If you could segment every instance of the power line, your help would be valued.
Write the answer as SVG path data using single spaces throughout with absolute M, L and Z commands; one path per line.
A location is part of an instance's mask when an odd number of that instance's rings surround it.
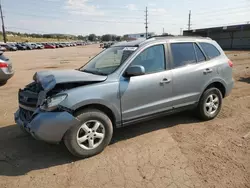
M 110 6 L 103 5 L 101 6 L 96 7 L 97 12 L 98 11 L 103 10 L 123 9 L 124 11 L 128 11 L 128 7 L 129 6 Z M 25 1 L 21 3 L 23 4 L 30 5 L 34 4 L 32 5 L 36 6 L 34 7 L 37 11 L 40 8 L 38 4 L 46 6 L 49 4 L 42 1 L 33 1 L 25 2 Z M 66 5 L 62 6 L 62 4 L 54 3 L 53 2 L 53 7 L 56 7 L 56 9 L 50 9 L 48 10 L 53 10 L 58 12 L 62 7 L 70 7 Z M 207 6 L 203 8 L 198 9 L 200 10 L 200 13 L 209 12 L 215 12 L 216 9 L 214 9 L 209 10 Z M 246 0 L 238 0 L 237 3 L 239 5 L 244 4 L 244 5 L 247 3 Z M 230 9 L 231 10 L 239 8 L 237 7 L 227 7 L 225 8 L 219 9 L 219 10 L 217 9 L 219 11 L 226 9 L 226 10 Z M 140 11 L 144 11 L 146 10 L 135 8 L 134 9 L 130 9 L 129 11 L 136 11 L 134 12 Z M 157 12 L 160 10 L 154 8 L 150 9 L 149 7 L 148 11 L 153 12 Z M 84 5 L 91 6 L 94 4 L 84 3 Z M 191 2 L 188 2 L 189 5 L 196 4 L 196 3 L 189 1 Z M 34 9 L 31 10 L 34 11 Z M 164 1 L 166 0 L 162 0 Z
M 110 23 L 127 24 L 145 24 L 144 22 L 134 21 L 126 21 L 110 20 L 85 20 L 87 19 L 81 20 L 65 19 L 63 20 L 64 22 L 77 23 L 89 22 L 98 23 Z M 57 20 L 61 20 L 61 18 L 60 16 L 56 16 L 42 15 L 28 14 L 16 12 L 8 11 L 10 12 L 14 15 L 19 15 L 31 17 L 44 18 L 48 18 Z M 156 24 L 160 24 L 177 25 L 181 25 L 179 24 L 173 23 L 173 21 L 167 21 L 157 22 L 157 21 L 153 23 Z
M 31 29 L 33 30 L 29 29 L 23 28 L 11 26 L 9 26 L 5 29 L 9 29 L 7 30 L 12 29 L 16 29 L 20 30 L 27 31 L 34 33 L 34 32 L 39 33 L 49 33 L 44 31 L 39 30 L 35 30 Z
M 115 16 L 116 19 L 124 19 L 122 20 L 126 19 L 139 20 L 143 21 L 144 19 L 141 17 L 135 17 L 129 16 L 131 17 L 119 16 Z M 21 12 L 14 11 L 9 9 L 6 9 L 8 13 L 11 13 L 11 15 L 19 14 L 18 15 L 34 16 L 34 14 L 28 14 Z M 94 17 L 109 18 L 114 18 L 114 16 L 112 15 L 99 15 Z M 35 13 L 35 17 L 43 17 L 44 15 L 44 14 L 40 16 L 36 14 Z M 55 17 L 55 16 L 46 14 L 46 17 Z M 47 13 L 47 12 L 43 10 L 43 11 L 40 12 L 42 13 Z M 91 15 L 87 15 L 85 16 L 89 16 Z M 32 11 L 27 11 L 30 12 Z M 60 12 L 63 13 L 65 12 Z M 58 15 L 57 17 L 59 18 Z M 36 13 L 38 13 L 37 11 Z
M 202 15 L 206 14 L 205 15 L 224 12 L 226 11 L 227 13 L 229 9 L 231 11 L 229 12 L 241 9 L 248 9 L 248 11 L 250 7 L 248 6 L 240 6 L 238 7 L 230 7 L 218 9 L 212 9 L 210 10 L 206 9 L 206 11 L 202 11 L 195 13 L 198 15 Z
M 47 14 L 42 15 L 32 14 L 21 13 L 9 10 L 8 9 L 8 13 L 11 13 L 11 15 L 19 15 L 35 17 L 40 17 L 53 18 L 60 19 L 61 21 L 61 17 L 59 16 L 52 16 Z M 119 21 L 101 20 L 92 20 L 95 22 L 111 22 L 130 23 L 139 23 L 139 19 L 143 19 L 142 18 L 136 17 L 135 18 L 131 17 L 114 17 L 116 18 L 120 18 L 124 20 L 125 19 L 133 19 L 133 21 Z M 199 19 L 192 18 L 193 21 L 199 21 L 199 20 L 203 21 L 215 19 L 213 18 L 216 17 L 216 20 L 221 19 L 217 17 L 215 12 L 213 15 L 203 19 L 199 16 Z M 155 23 L 171 23 L 180 21 L 180 22 L 184 20 L 182 19 L 172 19 L 169 21 L 164 21 L 168 19 L 162 20 L 158 20 L 158 19 L 153 22 Z M 240 10 L 233 10 L 227 13 L 220 14 L 220 16 L 225 16 L 234 13 L 235 15 L 238 13 L 242 14 L 243 13 L 247 13 L 250 11 L 245 12 Z M 110 17 L 107 15 L 105 16 L 101 16 L 104 17 Z M 86 20 L 86 21 L 91 22 L 92 18 L 91 20 Z M 135 19 L 138 19 L 138 21 L 134 22 Z M 196 14 L 194 15 L 193 13 L 192 17 L 196 16 Z M 162 18 L 165 15 L 161 15 Z M 85 20 L 82 20 L 83 23 Z M 110 16 L 113 17 L 115 16 Z M 169 16 L 168 14 L 167 16 Z M 72 21 L 71 19 L 70 21 Z
M 76 23 L 90 22 L 97 23 L 110 23 L 127 24 L 143 24 L 143 22 L 126 21 L 125 23 L 123 20 L 123 22 L 115 20 L 73 20 L 68 19 L 64 20 L 65 22 Z M 46 17 L 44 18 L 60 19 L 61 21 L 61 17 L 59 17 L 44 15 L 41 16 L 32 14 L 28 14 L 13 12 L 13 14 L 28 16 L 36 17 L 41 18 Z M 155 21 L 152 23 L 161 25 L 165 24 L 174 26 L 179 26 L 177 27 L 183 26 L 183 23 L 179 23 L 165 22 L 166 21 L 159 22 Z M 215 19 L 218 20 L 218 18 Z M 182 21 L 184 21 L 183 18 Z M 224 24 L 226 23 L 221 23 Z M 202 21 L 204 21 L 203 19 Z
M 62 21 L 68 21 L 74 23 L 90 22 L 94 22 L 109 23 L 128 23 L 135 24 L 142 23 L 144 22 L 139 22 L 125 21 L 109 20 L 86 20 L 88 19 L 81 20 L 77 20 L 65 19 Z M 13 11 L 13 14 L 19 15 L 36 17 L 41 18 L 50 18 L 57 19 L 61 20 L 61 17 L 59 16 L 50 16 L 44 15 L 40 16 L 38 15 L 32 14 L 16 13 L 18 12 L 14 13 Z
M 109 10 L 120 9 L 126 11 L 136 11 L 134 12 L 140 11 L 144 11 L 146 10 L 136 8 L 132 9 L 128 9 L 128 6 L 103 6 L 103 5 L 101 6 L 96 8 L 97 11 L 104 10 Z M 236 9 L 243 8 L 247 8 L 246 6 L 236 7 L 229 7 L 217 9 L 208 9 L 207 5 L 206 7 L 198 9 L 201 11 L 196 13 L 199 14 L 203 14 L 207 12 L 208 13 L 213 13 L 217 11 L 221 12 L 222 11 L 231 10 L 231 11 Z M 36 11 L 39 10 L 41 10 L 41 7 L 38 6 L 38 4 L 43 5 L 48 5 L 48 3 L 45 3 L 41 1 L 34 2 L 36 1 L 25 2 L 25 1 L 21 3 L 23 4 L 30 5 L 35 5 L 35 7 L 34 7 Z M 71 7 L 66 5 L 64 6 L 63 6 L 60 4 L 53 4 L 53 7 L 56 7 L 56 9 L 47 9 L 45 10 L 60 12 L 60 9 L 64 7 L 64 8 Z M 157 12 L 160 10 L 156 8 L 151 8 L 153 9 L 148 9 L 148 11 L 153 12 Z M 246 1 L 244 0 L 242 0 L 242 3 L 240 3 L 240 0 L 237 1 L 238 6 L 240 4 L 246 4 Z M 189 2 L 189 4 L 193 4 L 193 2 Z M 30 9 L 30 11 L 34 11 L 34 9 Z M 89 6 L 92 6 L 90 5 L 86 4 Z
M 213 18 L 211 17 L 216 17 L 216 14 L 222 16 L 223 16 L 234 13 L 243 13 L 243 11 L 242 10 L 232 9 L 234 10 L 230 10 L 230 12 L 224 13 L 223 14 L 220 12 L 213 12 L 205 13 L 205 12 L 198 14 L 200 13 L 195 13 L 195 17 L 197 15 L 202 15 L 206 16 L 210 14 L 213 14 L 207 18 L 202 19 L 202 21 L 209 19 Z M 115 16 L 115 18 L 126 19 L 130 19 L 136 20 L 134 19 L 140 20 L 143 18 L 139 17 L 117 17 Z M 104 17 L 114 17 L 113 15 L 97 15 L 103 18 Z M 17 13 L 11 10 L 9 10 L 7 9 L 8 14 L 10 11 L 13 14 L 17 14 L 21 15 L 23 13 Z M 171 22 L 183 21 L 183 19 L 171 19 Z M 246 13 L 250 12 L 247 10 L 250 9 L 250 7 L 240 7 L 238 8 L 245 9 L 247 8 Z M 48 12 L 41 9 L 37 9 L 35 10 L 40 10 L 40 12 L 46 12 L 46 13 Z M 162 14 L 160 15 L 161 17 L 166 16 L 171 16 L 166 14 Z M 163 19 L 162 22 L 163 23 L 168 23 L 164 20 Z M 61 12 L 58 10 L 56 10 L 56 12 Z M 46 14 L 46 17 L 48 17 L 48 14 Z M 151 15 L 152 18 L 155 15 Z M 156 20 L 159 22 L 160 22 L 161 20 Z M 223 11 L 223 9 L 220 10 Z M 38 15 L 35 16 L 38 17 Z M 65 13 L 64 11 L 63 13 Z M 33 16 L 32 14 L 31 16 Z
M 203 27 L 196 28 L 192 29 L 195 30 L 201 28 L 203 29 L 213 27 L 218 27 L 229 26 L 241 24 L 250 24 L 250 20 L 246 21 L 238 22 L 225 23 L 219 24 L 214 25 L 216 24 L 210 24 L 206 25 L 208 24 L 203 25 Z
M 220 20 L 225 19 L 228 17 L 223 18 L 219 18 L 221 17 L 234 14 L 234 16 L 238 14 L 246 14 L 250 12 L 248 10 L 244 11 L 238 10 L 234 10 L 226 13 L 217 13 L 220 15 L 216 15 L 216 13 L 215 13 L 212 15 L 208 17 L 204 18 L 203 18 L 200 16 L 198 16 L 198 19 L 195 19 L 196 13 L 195 15 L 192 11 L 193 15 L 192 13 L 192 19 L 193 23 L 195 21 L 200 21 L 215 20 L 215 19 L 217 20 L 222 19 Z M 171 20 L 174 22 L 179 21 L 183 21 L 183 19 L 179 18 L 181 19 L 177 19 Z M 160 22 L 161 21 L 165 22 L 162 20 L 156 20 Z M 162 18 L 165 15 L 161 15 Z M 204 16 L 206 16 L 205 14 Z

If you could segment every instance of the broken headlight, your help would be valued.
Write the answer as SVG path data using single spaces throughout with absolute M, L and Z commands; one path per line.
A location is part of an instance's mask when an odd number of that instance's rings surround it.
M 43 105 L 40 106 L 40 109 L 46 111 L 52 111 L 56 109 L 60 103 L 64 101 L 67 97 L 67 95 L 66 94 L 62 94 L 60 95 L 59 95 L 47 98 L 43 104 Z

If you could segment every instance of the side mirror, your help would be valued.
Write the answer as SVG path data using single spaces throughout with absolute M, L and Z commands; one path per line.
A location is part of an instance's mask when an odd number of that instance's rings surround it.
M 144 75 L 145 73 L 145 68 L 143 66 L 139 65 L 136 65 L 128 67 L 125 73 L 125 76 L 129 77 L 136 76 Z

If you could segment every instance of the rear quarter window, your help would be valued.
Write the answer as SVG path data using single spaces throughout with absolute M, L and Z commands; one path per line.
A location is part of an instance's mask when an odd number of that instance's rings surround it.
M 216 58 L 217 57 L 221 55 L 220 51 L 213 45 L 209 43 L 199 43 L 205 53 L 208 57 L 210 59 Z

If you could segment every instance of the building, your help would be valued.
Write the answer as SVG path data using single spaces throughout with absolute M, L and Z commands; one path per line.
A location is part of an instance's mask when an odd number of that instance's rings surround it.
M 129 34 L 123 35 L 126 37 L 130 39 L 147 38 L 146 37 L 146 33 L 139 33 L 135 34 Z M 148 35 L 148 37 L 150 37 L 156 34 L 152 32 L 149 32 Z
M 250 24 L 243 24 L 241 25 L 235 25 L 218 27 L 199 29 L 191 30 L 187 30 L 183 31 L 183 35 L 188 36 L 198 36 L 209 37 L 218 42 L 223 49 L 250 49 Z

